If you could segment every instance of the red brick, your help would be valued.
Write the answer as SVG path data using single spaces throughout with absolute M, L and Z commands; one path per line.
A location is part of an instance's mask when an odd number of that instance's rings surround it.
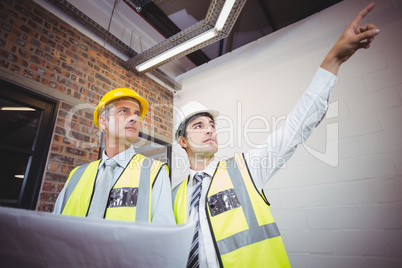
M 42 187 L 43 192 L 44 191 L 48 191 L 48 192 L 56 190 L 55 189 L 55 184 L 53 183 L 45 182 Z
M 49 162 L 48 165 L 48 170 L 51 171 L 57 171 L 59 167 L 59 164 L 51 162 Z

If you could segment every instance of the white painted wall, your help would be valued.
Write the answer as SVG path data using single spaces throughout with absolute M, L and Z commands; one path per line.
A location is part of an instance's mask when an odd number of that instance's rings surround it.
M 402 35 L 402 0 L 382 0 L 364 21 L 376 23 L 381 31 L 369 50 L 359 51 L 340 68 L 339 79 L 330 98 L 331 106 L 327 117 L 315 131 L 306 144 L 300 146 L 285 168 L 277 173 L 264 187 L 281 232 L 293 267 L 354 267 L 402 267 Z M 326 10 L 182 75 L 183 90 L 175 96 L 175 105 L 180 106 L 190 100 L 197 100 L 210 108 L 220 110 L 225 120 L 218 120 L 220 132 L 218 157 L 231 157 L 234 153 L 248 150 L 265 139 L 269 131 L 276 128 L 277 122 L 289 113 L 310 82 L 321 61 L 347 25 L 369 1 L 346 0 Z M 186 173 L 186 157 L 183 150 L 177 144 L 173 150 L 173 185 L 178 184 Z M 244 128 L 261 130 L 247 135 L 243 132 Z M 313 156 L 307 149 L 324 153 L 320 156 Z

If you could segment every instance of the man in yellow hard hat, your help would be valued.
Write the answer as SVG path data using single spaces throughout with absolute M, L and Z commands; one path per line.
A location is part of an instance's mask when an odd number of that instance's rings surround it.
M 187 267 L 215 268 L 220 267 L 263 267 L 278 268 L 291 267 L 278 229 L 270 211 L 269 203 L 263 192 L 263 187 L 267 182 L 292 155 L 298 145 L 306 140 L 325 115 L 331 90 L 336 81 L 336 76 L 342 63 L 348 60 L 359 48 L 368 48 L 379 31 L 375 25 L 369 24 L 360 27 L 360 22 L 374 7 L 373 3 L 362 10 L 346 29 L 325 58 L 306 92 L 278 131 L 269 136 L 261 146 L 242 154 L 238 154 L 226 161 L 219 161 L 215 156 L 218 150 L 217 135 L 214 122 L 219 111 L 211 110 L 197 102 L 189 102 L 179 109 L 174 117 L 174 132 L 175 138 L 188 155 L 190 166 L 189 176 L 173 189 L 173 206 L 177 224 L 185 224 L 188 218 L 196 218 L 196 226 L 189 256 Z
M 137 222 L 150 222 L 158 224 L 175 224 L 173 213 L 171 206 L 170 181 L 166 164 L 159 161 L 153 160 L 135 152 L 132 143 L 138 138 L 140 125 L 140 121 L 145 117 L 148 107 L 148 102 L 131 89 L 125 88 L 117 88 L 105 94 L 97 106 L 94 113 L 94 124 L 101 129 L 105 136 L 105 148 L 101 159 L 75 168 L 71 173 L 63 189 L 59 195 L 55 205 L 54 213 L 59 214 Z

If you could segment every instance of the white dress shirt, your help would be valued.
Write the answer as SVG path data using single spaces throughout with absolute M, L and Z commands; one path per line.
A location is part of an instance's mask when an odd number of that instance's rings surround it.
M 172 210 L 171 189 L 170 180 L 166 169 L 163 166 L 156 179 L 152 189 L 151 212 L 152 223 L 159 224 L 175 224 L 174 214 Z M 136 153 L 132 146 L 126 150 L 113 157 L 113 158 L 118 164 L 114 170 L 113 175 L 113 185 L 116 182 L 133 157 Z M 65 186 L 60 193 L 56 201 L 53 213 L 57 214 L 61 214 L 61 207 L 63 202 L 65 191 Z M 105 166 L 105 161 L 109 158 L 103 150 L 102 159 L 99 164 L 98 170 L 98 174 L 104 172 Z M 98 181 L 96 179 L 95 188 Z
M 285 163 L 293 154 L 297 146 L 306 140 L 324 116 L 328 108 L 328 102 L 331 90 L 335 84 L 337 79 L 335 75 L 319 67 L 309 87 L 279 130 L 269 135 L 265 142 L 256 148 L 244 154 L 246 162 L 248 166 L 255 185 L 259 192 L 271 177 L 282 167 L 279 165 Z M 205 206 L 206 195 L 208 190 L 214 173 L 220 161 L 216 158 L 202 171 L 197 172 L 190 169 L 190 180 L 188 185 L 187 206 L 188 208 L 190 203 L 195 184 L 193 177 L 197 173 L 203 172 L 207 174 L 203 180 L 199 210 L 200 221 L 199 238 L 199 255 L 201 268 L 212 268 L 219 267 L 218 257 L 216 253 L 209 226 L 206 213 Z

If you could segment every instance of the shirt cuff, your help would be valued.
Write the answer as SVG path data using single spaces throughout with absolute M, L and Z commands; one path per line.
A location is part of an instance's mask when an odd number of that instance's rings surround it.
M 320 67 L 319 67 L 315 75 L 309 88 L 309 91 L 314 94 L 322 97 L 326 99 L 327 99 L 330 92 L 333 87 L 337 81 L 338 78 L 332 73 Z

